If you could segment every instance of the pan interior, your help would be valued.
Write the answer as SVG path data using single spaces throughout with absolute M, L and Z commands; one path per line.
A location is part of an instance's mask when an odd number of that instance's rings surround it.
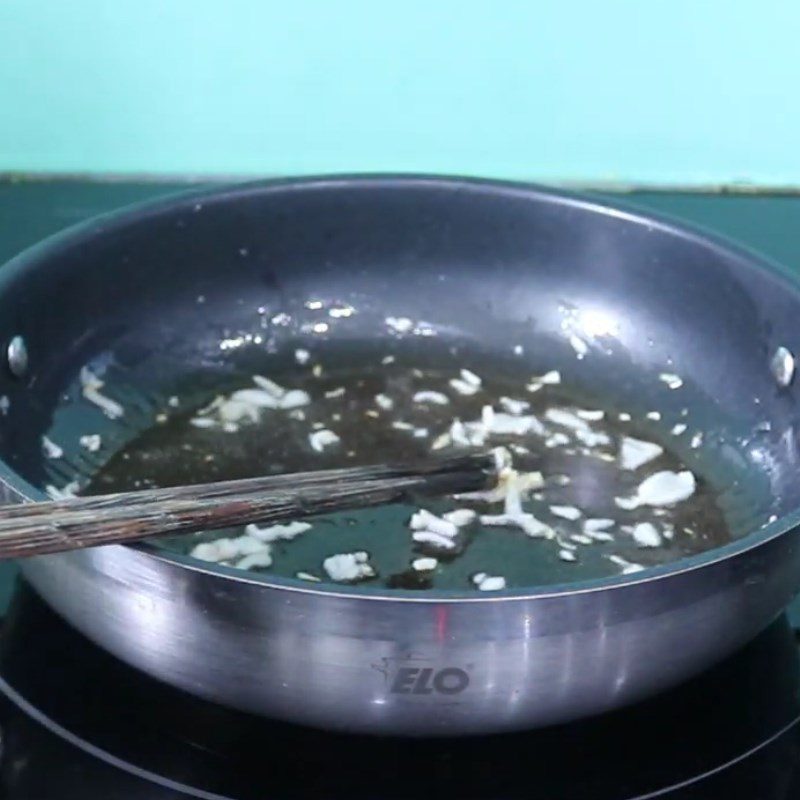
M 768 363 L 775 347 L 793 345 L 797 290 L 782 277 L 736 253 L 649 222 L 550 195 L 468 183 L 363 181 L 265 187 L 178 203 L 110 223 L 86 242 L 81 235 L 23 258 L 0 292 L 10 332 L 25 334 L 31 353 L 31 375 L 25 385 L 5 377 L 8 412 L 3 419 L 0 455 L 21 477 L 40 487 L 94 482 L 96 488 L 135 488 L 135 480 L 166 484 L 310 466 L 308 450 L 290 445 L 307 437 L 299 419 L 270 430 L 229 435 L 195 429 L 187 441 L 187 418 L 214 396 L 248 384 L 256 373 L 320 396 L 345 386 L 337 422 L 357 453 L 348 463 L 368 463 L 429 451 L 431 440 L 391 428 L 367 435 L 375 396 L 392 385 L 403 399 L 422 389 L 447 392 L 451 406 L 425 410 L 432 436 L 457 414 L 474 419 L 488 396 L 522 398 L 538 416 L 552 405 L 605 411 L 600 428 L 610 435 L 612 456 L 623 434 L 658 442 L 666 450 L 654 467 L 691 470 L 699 479 L 697 495 L 677 528 L 693 527 L 694 536 L 678 536 L 661 548 L 636 551 L 635 560 L 648 567 L 746 535 L 797 505 L 794 389 L 777 388 Z M 280 574 L 319 570 L 321 555 L 369 549 L 384 578 L 404 572 L 412 555 L 406 526 L 412 507 L 400 505 L 339 515 L 276 552 L 275 568 Z M 575 562 L 562 561 L 555 547 L 498 529 L 477 536 L 436 588 L 463 588 L 476 570 L 505 576 L 512 585 L 534 586 L 613 574 L 601 544 Z M 547 484 L 546 506 L 593 506 L 592 516 L 610 515 L 609 471 L 620 474 L 609 462 L 556 447 L 534 453 L 546 478 L 567 474 L 571 485 Z M 113 420 L 85 394 L 87 367 L 125 412 Z M 454 396 L 448 384 L 465 367 L 481 376 L 483 396 Z M 558 370 L 561 383 L 523 394 L 532 377 Z M 22 313 L 34 303 L 54 311 L 37 327 Z M 65 452 L 57 459 L 41 447 L 43 434 Z M 313 463 L 330 467 L 342 453 L 324 451 Z M 86 435 L 100 435 L 100 449 L 86 447 Z M 427 425 L 404 408 L 415 430 Z M 679 376 L 682 385 L 674 389 L 663 376 Z M 298 350 L 310 353 L 305 365 L 298 364 Z M 192 455 L 175 455 L 188 442 Z
M 413 540 L 407 523 L 420 506 L 439 515 L 460 507 L 491 515 L 502 513 L 503 503 L 465 500 L 410 498 L 407 503 L 314 518 L 311 529 L 290 541 L 279 540 L 271 544 L 268 573 L 291 577 L 301 573 L 325 579 L 322 560 L 338 553 L 367 552 L 377 574 L 367 585 L 402 588 L 466 589 L 472 585 L 471 576 L 483 572 L 504 578 L 508 586 L 522 587 L 570 581 L 577 570 L 584 578 L 616 575 L 629 565 L 654 566 L 728 542 L 730 524 L 741 523 L 730 485 L 712 471 L 696 475 L 696 487 L 689 498 L 678 504 L 622 510 L 614 499 L 631 497 L 648 476 L 665 471 L 676 474 L 688 468 L 676 452 L 697 450 L 697 430 L 689 430 L 688 410 L 675 432 L 644 414 L 632 415 L 606 401 L 581 396 L 561 384 L 531 382 L 522 355 L 475 359 L 470 348 L 438 340 L 414 354 L 400 335 L 377 349 L 370 344 L 307 343 L 309 359 L 280 375 L 255 346 L 251 355 L 253 372 L 308 395 L 310 401 L 299 408 L 256 410 L 254 422 L 234 403 L 198 414 L 214 398 L 207 395 L 193 402 L 191 388 L 167 401 L 159 422 L 116 454 L 95 475 L 86 491 L 96 493 L 341 466 L 375 463 L 382 460 L 408 461 L 470 449 L 463 443 L 450 443 L 449 433 L 456 418 L 473 427 L 488 406 L 497 408 L 496 421 L 523 429 L 534 419 L 537 428 L 529 433 L 490 433 L 486 443 L 514 448 L 514 465 L 523 472 L 541 471 L 545 484 L 528 494 L 523 506 L 554 532 L 551 539 L 533 539 L 514 526 L 468 525 L 459 530 L 453 549 Z M 166 537 L 160 544 L 181 553 L 204 552 L 204 542 L 243 535 L 242 528 L 196 536 Z M 219 385 L 219 397 L 254 384 L 250 375 L 238 372 Z M 633 469 L 620 469 L 620 459 L 645 441 L 648 461 Z M 469 376 L 481 376 L 481 387 L 466 396 L 455 389 L 464 368 L 453 365 L 466 364 Z M 318 430 L 333 431 L 339 439 L 317 452 L 310 443 Z M 419 557 L 435 557 L 439 563 L 432 569 L 414 569 L 412 565 Z M 659 537 L 658 547 L 645 547 L 646 535 Z M 220 411 L 239 420 L 222 423 Z M 215 423 L 215 427 L 194 427 L 193 422 Z M 223 559 L 233 565 L 240 556 Z

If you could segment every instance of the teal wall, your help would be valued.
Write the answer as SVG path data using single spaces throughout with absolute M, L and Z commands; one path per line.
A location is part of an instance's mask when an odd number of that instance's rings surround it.
M 795 0 L 636 0 L 422 1 L 179 0 L 0 0 L 0 170 L 231 174 L 269 174 L 353 170 L 418 170 L 596 182 L 608 180 L 685 184 L 743 181 L 800 185 L 800 3 Z

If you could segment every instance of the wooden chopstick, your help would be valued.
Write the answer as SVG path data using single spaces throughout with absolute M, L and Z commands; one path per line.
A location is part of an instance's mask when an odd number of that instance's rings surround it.
M 128 542 L 162 534 L 188 533 L 260 522 L 272 524 L 313 515 L 396 502 L 411 493 L 431 495 L 468 491 L 488 486 L 495 469 L 493 455 L 482 453 L 433 460 L 410 465 L 381 465 L 299 473 L 176 487 L 162 488 L 0 507 L 0 559 L 41 555 L 93 546 Z

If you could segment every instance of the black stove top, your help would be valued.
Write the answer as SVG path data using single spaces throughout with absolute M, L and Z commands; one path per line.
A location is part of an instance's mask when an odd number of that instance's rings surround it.
M 22 580 L 13 566 L 0 568 L 3 619 L 0 628 L 0 727 L 2 731 L 1 796 L 10 800 L 111 800 L 137 798 L 318 798 L 471 798 L 618 799 L 661 795 L 672 798 L 786 798 L 800 795 L 800 656 L 797 631 L 789 618 L 800 620 L 800 602 L 743 650 L 698 678 L 655 699 L 603 717 L 541 731 L 457 740 L 398 740 L 331 734 L 234 713 L 167 687 L 122 664 L 74 631 L 46 606 Z

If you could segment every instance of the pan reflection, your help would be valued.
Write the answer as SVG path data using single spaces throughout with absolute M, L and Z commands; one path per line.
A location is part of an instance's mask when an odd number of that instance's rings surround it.
M 128 667 L 90 644 L 62 621 L 22 583 L 16 593 L 0 634 L 0 680 L 48 719 L 131 769 L 147 771 L 151 779 L 176 781 L 208 793 L 244 800 L 267 796 L 295 798 L 312 796 L 362 798 L 418 796 L 420 786 L 443 797 L 528 797 L 532 786 L 550 800 L 575 797 L 576 765 L 580 765 L 580 786 L 591 786 L 593 798 L 632 797 L 686 781 L 737 758 L 785 728 L 798 714 L 798 656 L 792 631 L 783 617 L 743 650 L 696 680 L 640 705 L 586 721 L 528 733 L 463 739 L 403 740 L 326 733 L 228 711 L 165 686 Z M 593 669 L 571 660 L 564 669 Z M 374 696 L 372 707 L 381 714 L 381 697 Z M 523 624 L 533 630 L 536 621 L 529 619 Z

